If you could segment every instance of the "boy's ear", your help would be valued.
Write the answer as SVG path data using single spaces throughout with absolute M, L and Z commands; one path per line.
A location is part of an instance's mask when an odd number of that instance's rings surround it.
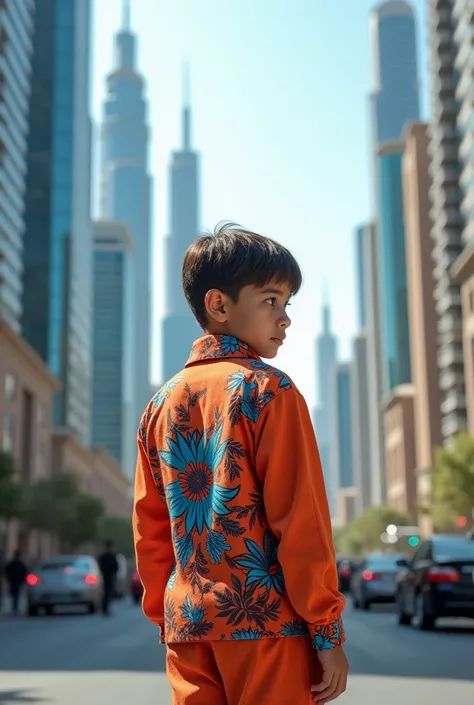
M 227 321 L 226 297 L 222 292 L 217 289 L 210 289 L 205 296 L 204 301 L 207 314 L 210 318 L 219 323 L 223 323 Z

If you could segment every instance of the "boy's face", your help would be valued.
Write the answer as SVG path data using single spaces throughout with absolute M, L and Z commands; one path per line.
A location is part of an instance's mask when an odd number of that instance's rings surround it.
M 262 287 L 251 285 L 242 288 L 236 303 L 230 297 L 217 290 L 210 291 L 206 296 L 206 306 L 210 322 L 208 332 L 216 334 L 223 333 L 233 335 L 251 346 L 259 356 L 268 359 L 275 358 L 286 336 L 286 329 L 292 324 L 286 310 L 291 296 L 290 287 L 286 284 L 272 282 Z

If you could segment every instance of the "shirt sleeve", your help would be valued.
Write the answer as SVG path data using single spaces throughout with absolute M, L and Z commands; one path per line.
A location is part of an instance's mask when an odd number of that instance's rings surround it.
M 148 619 L 159 627 L 162 642 L 164 638 L 164 597 L 166 586 L 175 563 L 171 534 L 171 525 L 167 506 L 164 499 L 158 461 L 155 467 L 151 467 L 149 455 L 145 446 L 146 440 L 141 430 L 138 435 L 138 452 L 135 480 L 133 519 L 133 528 L 137 568 L 144 589 L 143 600 L 143 610 Z
M 330 515 L 319 452 L 306 402 L 296 389 L 292 388 L 278 394 L 262 411 L 256 426 L 256 470 L 263 487 L 263 500 L 270 527 L 279 541 L 278 558 L 282 567 L 287 593 L 295 610 L 307 623 L 314 648 L 320 650 L 338 647 L 346 640 L 341 616 L 346 600 L 339 591 Z

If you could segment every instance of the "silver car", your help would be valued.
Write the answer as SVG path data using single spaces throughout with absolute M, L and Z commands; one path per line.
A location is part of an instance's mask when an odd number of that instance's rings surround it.
M 367 556 L 358 566 L 352 576 L 351 585 L 351 592 L 353 600 L 353 605 L 356 609 L 360 608 L 366 610 L 374 603 L 386 603 L 395 601 L 396 589 L 395 577 L 401 569 L 396 561 L 407 557 L 401 553 L 386 554 L 374 553 Z
M 86 607 L 90 613 L 95 612 L 100 606 L 102 594 L 102 578 L 97 561 L 93 557 L 86 555 L 61 555 L 39 562 L 34 571 L 27 576 L 27 588 L 28 614 L 35 617 L 40 609 L 44 609 L 47 614 L 52 614 L 55 606 L 64 606 L 81 605 Z

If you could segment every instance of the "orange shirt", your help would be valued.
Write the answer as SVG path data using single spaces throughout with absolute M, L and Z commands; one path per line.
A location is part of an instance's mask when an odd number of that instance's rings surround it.
M 138 570 L 144 587 L 143 608 L 148 618 L 159 626 L 165 642 L 270 638 L 309 635 L 316 649 L 334 648 L 345 641 L 341 615 L 345 602 L 339 591 L 329 512 L 319 454 L 307 406 L 292 381 L 281 371 L 263 362 L 246 344 L 231 336 L 206 336 L 195 342 L 186 368 L 163 386 L 146 409 L 139 429 L 133 524 Z

